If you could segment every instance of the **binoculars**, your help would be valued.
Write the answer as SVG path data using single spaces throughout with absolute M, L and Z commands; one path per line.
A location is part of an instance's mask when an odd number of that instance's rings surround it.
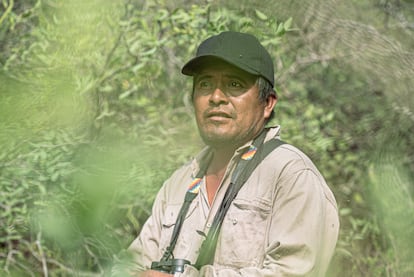
M 184 265 L 189 264 L 191 263 L 187 260 L 183 259 L 171 259 L 169 260 L 162 260 L 158 262 L 152 262 L 151 267 L 152 270 L 160 271 L 161 272 L 171 274 L 178 272 L 182 273 L 184 270 Z

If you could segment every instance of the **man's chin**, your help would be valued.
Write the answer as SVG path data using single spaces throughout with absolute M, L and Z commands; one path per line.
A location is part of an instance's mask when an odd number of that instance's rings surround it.
M 237 144 L 237 140 L 232 135 L 231 137 L 228 133 L 214 132 L 210 132 L 208 133 L 200 133 L 200 135 L 205 144 L 214 147 L 229 146 L 233 146 Z

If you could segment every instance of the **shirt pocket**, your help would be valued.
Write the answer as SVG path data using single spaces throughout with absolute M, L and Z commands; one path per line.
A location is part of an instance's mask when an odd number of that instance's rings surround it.
M 189 236 L 189 232 L 186 232 L 186 230 L 193 229 L 196 223 L 197 218 L 195 215 L 195 211 L 198 204 L 193 202 L 190 206 L 180 231 L 178 235 L 178 239 L 173 253 L 175 258 L 183 258 L 187 257 L 189 249 L 191 245 L 191 240 Z M 167 248 L 170 244 L 171 239 L 173 231 L 176 225 L 176 221 L 180 211 L 182 203 L 176 204 L 168 204 L 165 209 L 164 218 L 162 219 L 161 226 L 160 244 L 159 246 L 163 254 Z
M 235 198 L 223 222 L 218 248 L 216 253 L 215 262 L 230 267 L 240 268 L 250 266 L 259 267 L 263 262 L 265 254 L 265 247 L 268 225 L 268 221 L 271 211 L 271 204 L 259 200 L 255 201 Z

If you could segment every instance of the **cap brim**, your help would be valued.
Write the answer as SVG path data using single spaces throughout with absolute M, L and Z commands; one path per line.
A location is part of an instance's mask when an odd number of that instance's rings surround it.
M 239 62 L 237 63 L 233 61 L 230 59 L 222 57 L 222 56 L 210 54 L 206 54 L 206 55 L 197 56 L 186 63 L 181 70 L 182 74 L 189 76 L 194 76 L 195 73 L 197 73 L 198 69 L 202 66 L 209 63 L 212 59 L 216 59 L 224 61 L 242 70 L 254 75 L 260 75 L 259 73 L 254 70 L 250 69 L 248 66 L 243 64 Z

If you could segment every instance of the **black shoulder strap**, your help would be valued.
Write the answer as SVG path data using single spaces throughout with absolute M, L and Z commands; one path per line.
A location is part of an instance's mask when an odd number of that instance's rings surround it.
M 213 263 L 214 256 L 218 238 L 222 223 L 227 212 L 233 200 L 236 196 L 238 192 L 258 165 L 263 161 L 268 154 L 284 143 L 284 142 L 278 139 L 272 139 L 264 143 L 263 144 L 264 134 L 262 140 L 258 145 L 257 151 L 251 160 L 240 160 L 232 176 L 231 182 L 226 192 L 220 207 L 213 220 L 212 225 L 204 241 L 201 246 L 198 258 L 194 266 L 199 269 L 204 265 Z
M 187 191 L 185 195 L 184 201 L 181 207 L 175 223 L 169 245 L 166 249 L 160 261 L 167 261 L 171 259 L 174 259 L 173 252 L 178 239 L 178 237 L 185 219 L 186 214 L 187 215 L 190 205 L 197 195 L 198 194 L 193 192 Z M 206 173 L 209 163 L 210 162 L 206 162 L 201 167 L 199 171 L 196 176 L 196 178 L 202 178 Z M 208 153 L 207 161 L 212 159 L 211 153 Z

